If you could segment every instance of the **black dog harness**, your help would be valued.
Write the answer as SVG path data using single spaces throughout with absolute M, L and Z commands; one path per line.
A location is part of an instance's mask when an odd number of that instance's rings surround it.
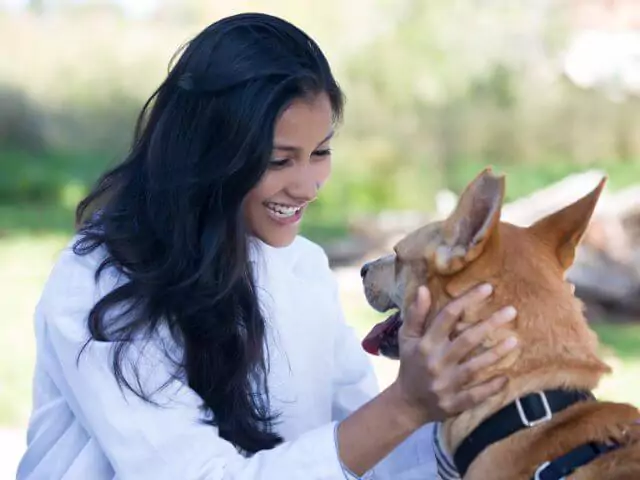
M 454 455 L 454 462 L 461 477 L 465 475 L 473 460 L 487 447 L 517 432 L 546 422 L 552 419 L 553 415 L 577 403 L 595 399 L 592 393 L 587 391 L 572 391 L 557 389 L 537 392 L 521 397 L 504 407 L 485 420 L 468 435 L 457 449 Z M 574 449 L 560 457 L 539 466 L 534 475 L 533 480 L 560 480 L 582 466 L 593 460 L 602 454 L 615 449 L 619 445 L 609 445 L 594 443 L 588 443 Z
M 543 463 L 536 471 L 533 478 L 535 480 L 560 480 L 571 474 L 578 468 L 587 464 L 601 455 L 610 451 L 617 449 L 621 445 L 615 444 L 609 445 L 591 442 L 578 447 L 550 462 Z

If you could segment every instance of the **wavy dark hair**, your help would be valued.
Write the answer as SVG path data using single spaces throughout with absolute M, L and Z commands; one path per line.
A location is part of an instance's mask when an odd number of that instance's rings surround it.
M 132 148 L 124 160 L 102 176 L 88 196 L 76 208 L 77 239 L 73 252 L 82 256 L 103 246 L 107 255 L 96 271 L 96 280 L 107 267 L 114 267 L 129 280 L 106 295 L 93 306 L 88 319 L 90 341 L 114 342 L 113 371 L 120 385 L 151 402 L 151 395 L 142 388 L 136 367 L 133 379 L 123 374 L 129 363 L 124 354 L 134 339 L 150 338 L 165 324 L 182 351 L 176 362 L 176 371 L 202 399 L 206 422 L 218 427 L 221 436 L 248 453 L 270 448 L 283 441 L 273 428 L 278 415 L 269 409 L 267 384 L 268 356 L 265 346 L 265 321 L 259 307 L 248 255 L 248 234 L 242 214 L 242 201 L 266 171 L 272 152 L 275 125 L 281 113 L 295 99 L 324 93 L 329 96 L 336 122 L 341 118 L 343 95 L 321 50 L 311 38 L 287 21 L 266 14 L 248 13 L 224 18 L 210 25 L 186 44 L 164 80 L 144 106 L 137 122 Z M 119 316 L 110 315 L 117 306 Z

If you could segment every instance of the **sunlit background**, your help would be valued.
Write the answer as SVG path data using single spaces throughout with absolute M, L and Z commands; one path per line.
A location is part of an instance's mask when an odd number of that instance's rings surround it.
M 427 220 L 447 215 L 461 190 L 486 164 L 508 174 L 506 218 L 524 224 L 579 197 L 594 186 L 602 172 L 610 176 L 609 184 L 571 276 L 587 306 L 587 313 L 602 341 L 602 351 L 616 372 L 599 387 L 599 396 L 640 404 L 640 254 L 640 0 L 255 0 L 0 0 L 0 478 L 15 478 L 15 468 L 25 444 L 24 432 L 30 410 L 34 344 L 31 314 L 56 255 L 72 235 L 74 206 L 105 167 L 122 158 L 130 141 L 135 114 L 166 73 L 169 59 L 179 46 L 213 20 L 240 11 L 262 11 L 285 17 L 311 34 L 325 51 L 348 98 L 345 121 L 335 141 L 334 176 L 304 221 L 305 234 L 325 246 L 340 281 L 347 318 L 363 335 L 379 317 L 368 309 L 363 299 L 356 269 L 365 260 L 388 248 L 398 236 Z M 392 380 L 396 365 L 376 358 L 375 363 L 382 385 Z

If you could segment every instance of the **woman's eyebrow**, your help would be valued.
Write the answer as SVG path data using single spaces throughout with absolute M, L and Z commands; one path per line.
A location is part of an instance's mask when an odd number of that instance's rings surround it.
M 274 144 L 273 148 L 276 150 L 295 152 L 299 152 L 302 148 L 298 146 L 289 145 L 281 144 Z M 332 138 L 334 134 L 334 133 L 333 129 L 318 145 L 318 146 L 326 142 Z

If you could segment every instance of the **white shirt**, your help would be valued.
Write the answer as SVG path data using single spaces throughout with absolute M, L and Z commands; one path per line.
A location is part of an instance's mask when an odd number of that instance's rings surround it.
M 337 286 L 322 248 L 299 236 L 288 248 L 276 249 L 258 241 L 251 251 L 260 303 L 266 318 L 270 372 L 268 378 L 272 408 L 281 414 L 276 429 L 285 439 L 283 445 L 246 457 L 231 444 L 219 437 L 216 428 L 200 422 L 202 400 L 186 384 L 176 380 L 151 396 L 159 406 L 143 401 L 128 390 L 119 388 L 113 375 L 109 342 L 90 342 L 77 363 L 78 355 L 88 336 L 86 316 L 96 301 L 126 279 L 107 269 L 96 285 L 93 275 L 105 252 L 100 249 L 85 257 L 75 256 L 69 245 L 59 257 L 46 284 L 34 315 L 37 349 L 32 412 L 27 437 L 28 448 L 19 466 L 17 480 L 55 479 L 218 480 L 342 480 L 356 477 L 344 470 L 337 453 L 335 430 L 337 423 L 379 392 L 373 369 L 353 330 L 345 323 L 339 303 Z M 437 478 L 431 424 L 418 430 L 371 471 L 364 478 L 408 480 Z M 168 342 L 168 336 L 159 335 L 153 343 L 135 343 L 126 356 L 139 361 L 140 377 L 145 392 L 153 392 L 166 382 L 173 370 L 158 347 L 160 342 Z

